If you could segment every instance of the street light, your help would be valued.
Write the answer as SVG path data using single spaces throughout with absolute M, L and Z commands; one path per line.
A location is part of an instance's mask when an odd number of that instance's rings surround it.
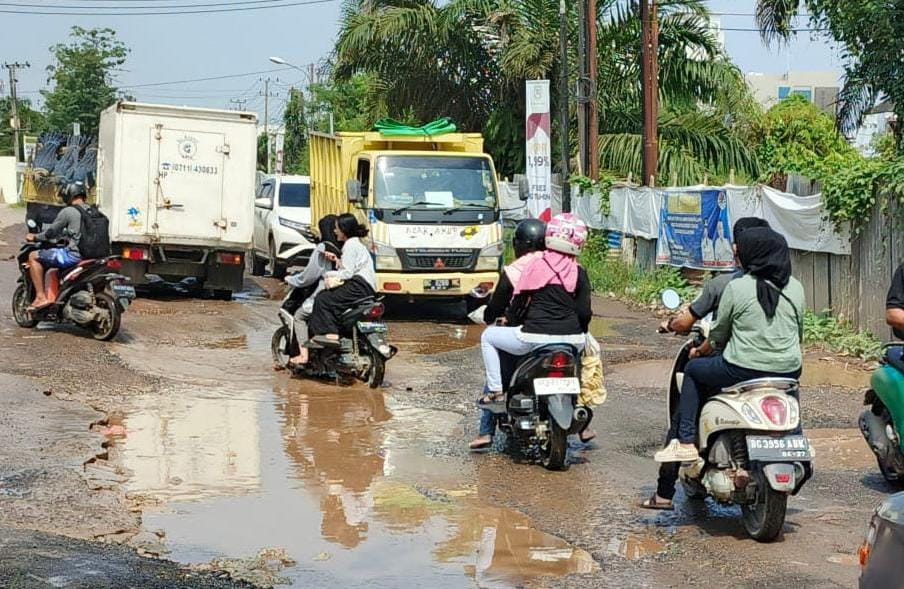
M 269 61 L 275 64 L 287 66 L 302 72 L 307 76 L 309 84 L 308 88 L 311 93 L 311 86 L 315 83 L 314 78 L 314 69 L 313 64 L 310 64 L 308 69 L 304 69 L 278 56 L 270 56 Z M 330 109 L 329 116 L 330 135 L 334 134 L 333 121 L 333 115 Z

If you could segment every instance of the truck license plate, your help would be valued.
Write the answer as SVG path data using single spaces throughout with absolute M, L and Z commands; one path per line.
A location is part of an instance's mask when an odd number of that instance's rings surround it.
M 580 383 L 579 378 L 571 377 L 569 378 L 537 378 L 533 380 L 534 389 L 535 395 L 539 396 L 552 395 L 580 395 Z
M 430 279 L 424 280 L 423 285 L 425 291 L 432 291 L 455 290 L 460 289 L 460 279 Z
M 781 437 L 761 436 L 750 436 L 746 438 L 749 459 L 763 461 L 781 461 L 810 460 L 811 456 L 809 439 L 802 435 L 793 435 Z

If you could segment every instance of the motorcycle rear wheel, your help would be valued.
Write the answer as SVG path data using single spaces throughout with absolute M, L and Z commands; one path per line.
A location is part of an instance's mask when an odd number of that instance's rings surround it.
M 549 418 L 549 428 L 548 439 L 545 447 L 541 447 L 542 464 L 546 469 L 556 471 L 564 471 L 568 469 L 567 458 L 567 432 L 558 425 L 553 418 Z
M 34 319 L 32 314 L 26 311 L 31 302 L 29 288 L 23 283 L 19 283 L 13 294 L 12 301 L 12 309 L 15 321 L 20 327 L 27 328 L 32 328 L 36 326 L 38 322 Z
M 366 382 L 370 389 L 376 389 L 382 386 L 385 375 L 385 360 L 377 351 L 373 350 L 371 352 L 371 367 L 368 373 Z
M 120 329 L 121 321 L 121 314 L 113 298 L 109 295 L 105 293 L 95 294 L 95 305 L 108 312 L 108 317 L 101 320 L 96 321 L 91 325 L 91 329 L 94 339 L 101 341 L 108 341 L 114 338 Z
M 764 476 L 760 475 L 755 478 L 758 486 L 757 501 L 753 504 L 745 504 L 741 505 L 742 518 L 747 532 L 754 540 L 765 543 L 774 541 L 780 534 L 783 528 L 786 514 L 788 494 L 776 491 L 769 485 Z
M 281 368 L 287 368 L 289 359 L 288 346 L 288 341 L 289 333 L 287 328 L 283 325 L 276 330 L 273 335 L 271 341 L 271 353 L 275 364 Z

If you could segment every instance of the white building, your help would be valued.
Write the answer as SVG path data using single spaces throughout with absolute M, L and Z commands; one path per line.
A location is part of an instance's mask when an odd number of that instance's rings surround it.
M 892 132 L 890 126 L 896 119 L 894 112 L 894 104 L 889 100 L 885 100 L 870 110 L 864 118 L 863 122 L 857 132 L 853 139 L 853 145 L 864 155 L 868 157 L 875 155 L 873 144 L 875 138 L 881 135 Z
M 791 95 L 801 95 L 831 116 L 835 116 L 837 99 L 840 88 L 839 83 L 839 75 L 835 72 L 800 72 L 790 71 L 784 74 L 768 74 L 753 72 L 746 74 L 746 80 L 752 91 L 756 100 L 766 109 L 770 108 Z

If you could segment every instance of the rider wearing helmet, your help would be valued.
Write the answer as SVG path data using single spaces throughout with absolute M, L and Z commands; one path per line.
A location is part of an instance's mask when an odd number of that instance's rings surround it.
M 504 268 L 498 284 L 484 311 L 483 319 L 486 324 L 492 324 L 498 321 L 507 324 L 512 324 L 513 318 L 505 314 L 514 295 L 514 288 L 524 268 L 532 262 L 545 248 L 545 238 L 546 224 L 537 219 L 527 219 L 522 221 L 517 225 L 512 239 L 512 243 L 516 259 Z
M 41 241 L 47 239 L 65 239 L 69 242 L 65 247 L 49 248 L 31 252 L 29 256 L 29 270 L 36 292 L 30 310 L 36 310 L 53 304 L 44 294 L 44 268 L 57 268 L 63 271 L 80 263 L 79 243 L 82 217 L 77 207 L 86 207 L 87 191 L 84 182 L 73 182 L 61 189 L 60 196 L 67 206 L 60 211 L 52 224 L 39 234 L 27 234 L 26 241 Z
M 493 405 L 504 401 L 500 350 L 516 356 L 524 355 L 537 347 L 554 343 L 568 343 L 582 350 L 591 317 L 591 286 L 586 272 L 576 260 L 587 238 L 587 226 L 572 214 L 564 213 L 554 217 L 546 227 L 544 243 L 547 250 L 530 254 L 530 259 L 522 267 L 513 283 L 513 297 L 505 312 L 506 324 L 489 326 L 480 339 L 486 374 L 485 394 L 478 402 L 482 405 Z M 481 435 L 470 443 L 470 449 L 484 448 L 492 444 L 492 433 L 481 430 Z M 592 432 L 581 433 L 582 441 L 592 440 Z
M 512 242 L 514 253 L 516 258 L 520 258 L 526 254 L 537 251 L 541 251 L 545 249 L 545 240 L 546 224 L 542 221 L 538 219 L 527 219 L 520 222 L 517 226 L 514 233 Z

